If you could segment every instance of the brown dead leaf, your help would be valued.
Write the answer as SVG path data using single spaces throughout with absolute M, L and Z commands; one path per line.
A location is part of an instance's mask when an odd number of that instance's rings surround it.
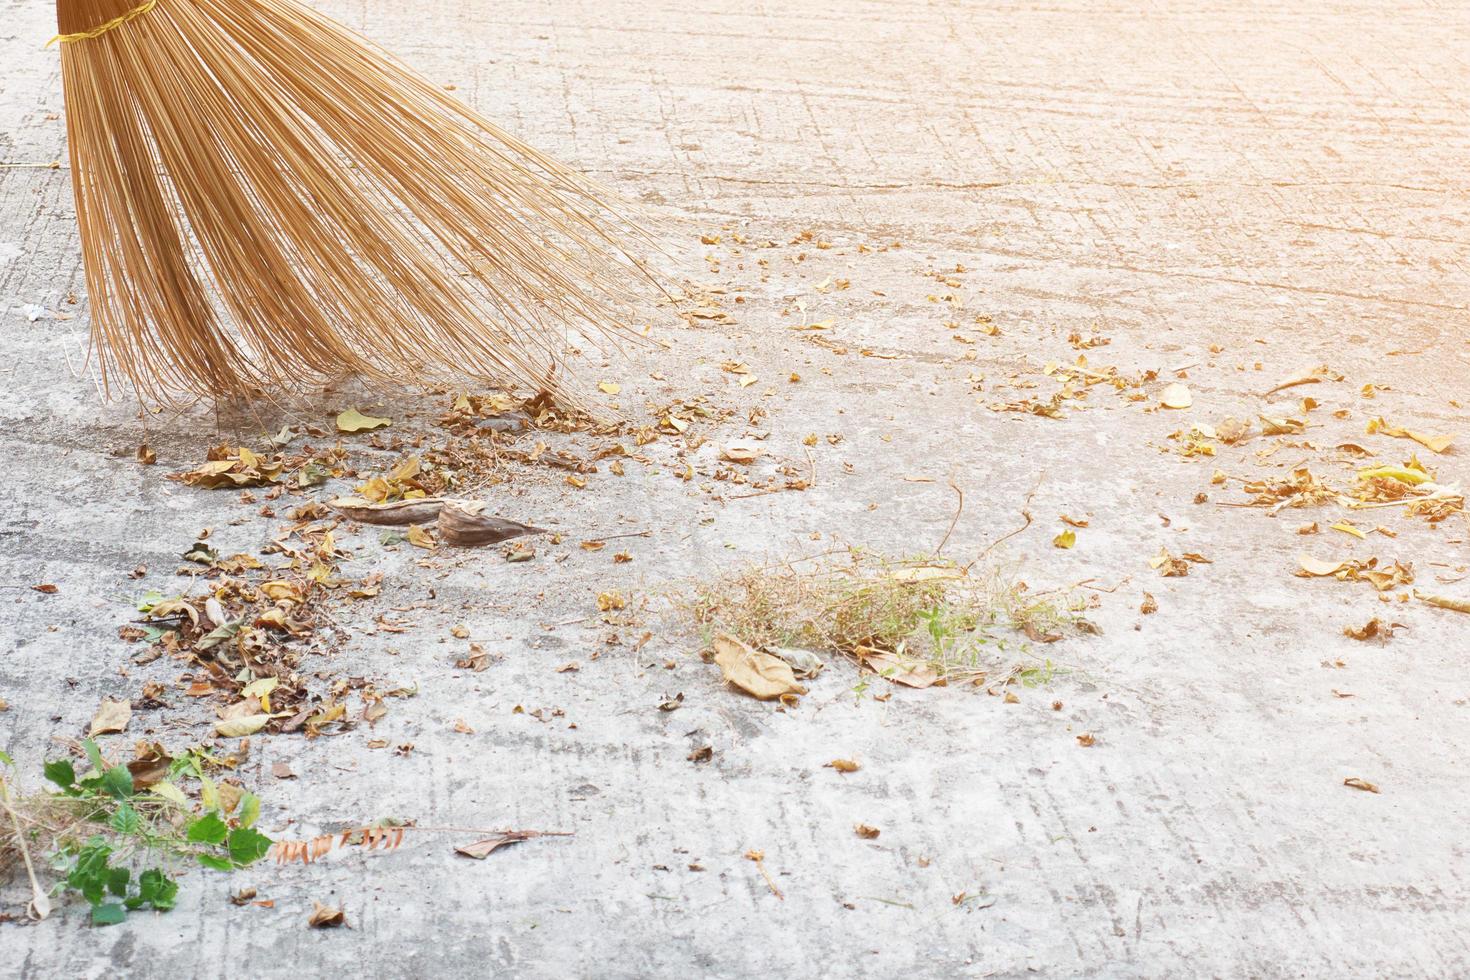
M 1353 788 L 1369 792 L 1376 794 L 1381 793 L 1379 787 L 1375 784 L 1358 777 L 1349 777 L 1344 780 L 1344 785 Z
M 1091 733 L 1084 733 L 1076 736 L 1076 740 L 1081 747 L 1093 747 L 1096 743 L 1096 737 Z
M 790 665 L 778 657 L 754 649 L 732 636 L 722 635 L 714 640 L 714 661 L 722 671 L 725 681 L 761 700 L 773 700 L 789 695 L 807 694 L 807 688 L 797 682 Z
M 105 698 L 100 704 L 91 723 L 88 737 L 95 737 L 101 734 L 121 732 L 125 730 L 130 720 L 132 711 L 130 701 Z
M 340 908 L 324 905 L 318 902 L 313 902 L 314 908 L 309 918 L 309 927 L 314 928 L 335 928 L 346 925 L 345 912 Z
M 59 592 L 59 588 L 54 584 L 44 583 L 31 586 L 32 590 L 45 595 L 54 595 Z
M 284 761 L 278 761 L 272 764 L 272 775 L 275 779 L 282 780 L 296 779 L 296 775 L 291 769 L 289 764 Z
M 1361 641 L 1366 641 L 1378 638 L 1389 639 L 1393 634 L 1393 626 L 1376 617 L 1374 617 L 1361 627 L 1345 627 L 1343 631 L 1346 636 Z
M 900 657 L 894 654 L 859 646 L 856 652 L 864 664 L 886 679 L 902 685 L 921 689 L 931 687 L 940 680 L 939 676 L 932 666 L 921 661 Z
M 872 840 L 877 839 L 881 833 L 880 829 L 864 823 L 854 824 L 854 830 L 857 836 L 863 839 Z
M 1149 615 L 1157 612 L 1158 606 L 1156 599 L 1151 593 L 1144 591 L 1143 598 L 1140 608 L 1140 613 L 1144 615 Z
M 570 833 L 523 830 L 509 830 L 454 848 L 457 854 L 479 860 L 483 860 L 499 848 L 544 836 L 571 836 Z
M 835 759 L 824 765 L 824 768 L 832 768 L 840 773 L 852 773 L 860 770 L 861 766 L 857 761 L 849 759 Z
M 764 453 L 763 447 L 752 441 L 738 441 L 730 443 L 723 447 L 721 454 L 722 458 L 728 461 L 743 464 L 752 463 Z

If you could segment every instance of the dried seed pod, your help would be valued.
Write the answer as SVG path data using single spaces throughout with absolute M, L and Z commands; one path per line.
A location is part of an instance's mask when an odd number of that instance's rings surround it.
M 484 503 L 469 503 L 445 500 L 439 515 L 438 527 L 442 544 L 454 547 L 473 547 L 493 544 L 530 534 L 545 533 L 543 529 L 482 514 Z
M 447 501 L 443 498 L 434 497 L 379 503 L 374 503 L 361 497 L 345 497 L 332 500 L 329 506 L 351 519 L 370 524 L 396 526 L 431 523 L 439 517 L 440 511 Z

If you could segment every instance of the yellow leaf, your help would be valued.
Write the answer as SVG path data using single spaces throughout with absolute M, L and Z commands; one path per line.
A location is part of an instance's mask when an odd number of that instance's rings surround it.
M 350 409 L 338 415 L 336 422 L 338 430 L 345 433 L 354 433 L 373 430 L 391 425 L 392 420 L 387 418 L 381 418 L 364 415 L 356 409 Z
M 261 730 L 271 719 L 273 715 L 266 713 L 259 713 L 220 721 L 215 725 L 216 734 L 221 737 L 232 738 L 249 736 Z
M 1299 555 L 1298 560 L 1301 570 L 1310 576 L 1322 577 L 1333 575 L 1343 568 L 1346 563 L 1342 561 L 1335 562 L 1319 559 L 1303 553 Z
M 1358 471 L 1358 480 L 1366 480 L 1374 478 L 1385 478 L 1392 479 L 1412 485 L 1417 485 L 1428 481 L 1428 475 L 1421 470 L 1411 468 L 1406 466 L 1386 465 Z
M 1331 528 L 1351 535 L 1361 539 L 1366 539 L 1366 534 L 1358 528 L 1347 522 L 1341 522 L 1330 525 Z
M 598 388 L 606 394 L 611 395 L 618 395 L 621 390 L 620 384 L 605 381 L 598 384 Z
M 1470 599 L 1460 599 L 1424 593 L 1414 590 L 1414 597 L 1426 603 L 1438 607 L 1464 613 L 1470 613 Z
M 1053 540 L 1053 545 L 1058 548 L 1065 549 L 1070 549 L 1074 547 L 1076 542 L 1076 535 L 1075 531 L 1068 529 L 1057 535 Z
M 415 524 L 409 525 L 405 536 L 411 545 L 428 550 L 432 550 L 437 546 L 431 534 L 424 527 Z

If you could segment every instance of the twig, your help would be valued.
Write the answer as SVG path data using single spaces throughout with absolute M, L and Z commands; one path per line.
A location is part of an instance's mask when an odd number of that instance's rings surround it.
M 964 507 L 964 493 L 961 487 L 951 478 L 949 485 L 957 494 L 959 498 L 957 509 L 945 535 L 933 553 L 933 557 L 938 558 L 952 535 L 962 515 Z
M 43 920 L 50 914 L 51 908 L 48 896 L 37 880 L 34 868 L 19 817 L 11 803 L 8 783 L 4 779 L 0 779 L 0 803 L 9 815 L 14 829 L 14 840 L 23 860 L 32 890 L 32 898 L 27 908 L 28 916 L 37 921 Z
M 771 891 L 779 900 L 784 900 L 784 895 L 763 864 L 764 852 L 752 849 L 747 851 L 743 857 L 755 863 Z
M 1022 526 L 994 541 L 981 552 L 979 556 L 966 567 L 967 570 L 990 553 L 997 546 L 1007 540 L 1023 532 L 1030 527 L 1033 522 L 1033 518 L 1028 508 L 1045 475 L 1044 473 L 1039 474 L 1036 482 L 1026 496 L 1023 502 L 1021 513 L 1025 521 Z

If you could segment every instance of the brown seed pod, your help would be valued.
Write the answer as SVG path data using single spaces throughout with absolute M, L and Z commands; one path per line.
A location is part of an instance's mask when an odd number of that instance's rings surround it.
M 493 544 L 530 534 L 545 533 L 543 529 L 483 514 L 484 504 L 445 500 L 439 514 L 438 525 L 441 543 L 454 547 L 473 547 Z

